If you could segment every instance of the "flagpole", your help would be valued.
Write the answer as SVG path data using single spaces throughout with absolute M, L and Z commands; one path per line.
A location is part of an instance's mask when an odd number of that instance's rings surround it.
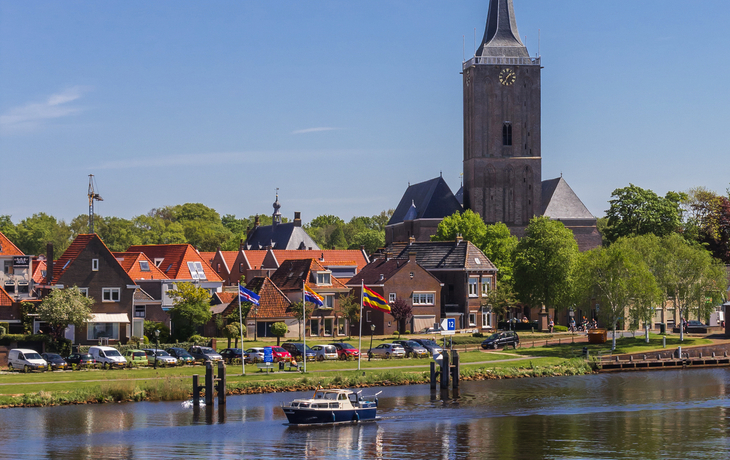
M 240 281 L 238 284 L 238 290 L 239 312 L 239 320 L 241 340 L 242 362 L 242 376 L 245 375 L 245 360 L 243 342 L 243 332 L 242 313 L 241 290 Z
M 361 370 L 361 356 L 362 352 L 361 348 L 362 338 L 362 319 L 363 321 L 362 315 L 363 305 L 364 283 L 364 279 L 361 279 L 361 287 L 360 310 L 359 330 L 358 355 L 358 371 Z
M 306 295 L 305 290 L 306 286 L 306 280 L 303 280 L 302 301 L 303 328 L 303 355 L 304 373 L 306 373 L 306 365 L 307 361 L 306 350 L 307 347 L 306 344 Z

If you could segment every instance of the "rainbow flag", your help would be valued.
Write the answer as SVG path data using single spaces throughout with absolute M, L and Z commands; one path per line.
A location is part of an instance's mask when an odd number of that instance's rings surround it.
M 384 298 L 375 292 L 364 286 L 363 287 L 363 305 L 382 311 L 386 313 L 390 313 L 391 309 L 389 305 Z

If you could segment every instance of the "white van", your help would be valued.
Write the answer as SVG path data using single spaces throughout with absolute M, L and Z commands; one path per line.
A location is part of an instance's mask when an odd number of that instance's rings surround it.
M 8 364 L 9 370 L 23 370 L 24 372 L 28 372 L 32 370 L 46 370 L 48 365 L 46 361 L 42 358 L 40 354 L 34 350 L 30 349 L 11 349 L 8 356 Z
M 123 367 L 127 364 L 127 360 L 121 355 L 117 349 L 107 346 L 93 346 L 89 348 L 89 352 L 96 361 L 101 364 L 103 368 L 107 369 L 117 367 Z

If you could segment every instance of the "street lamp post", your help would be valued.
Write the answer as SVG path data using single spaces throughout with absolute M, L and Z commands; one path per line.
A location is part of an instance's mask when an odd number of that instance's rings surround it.
M 373 337 L 374 331 L 376 327 L 374 324 L 371 324 L 371 335 L 370 350 L 372 350 Z M 371 359 L 372 354 L 369 350 L 368 357 L 368 361 L 372 360 Z
M 154 334 L 155 334 L 156 342 L 156 347 L 154 355 L 155 356 L 154 365 L 154 369 L 158 368 L 157 367 L 157 355 L 159 351 L 159 337 L 160 333 L 159 329 L 155 329 Z

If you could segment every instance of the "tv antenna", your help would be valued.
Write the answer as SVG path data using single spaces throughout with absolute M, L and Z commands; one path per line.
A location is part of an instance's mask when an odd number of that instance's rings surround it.
M 89 233 L 91 234 L 95 233 L 94 230 L 94 201 L 103 201 L 103 198 L 99 194 L 95 192 L 95 182 L 93 174 L 89 174 L 88 198 L 89 200 Z

